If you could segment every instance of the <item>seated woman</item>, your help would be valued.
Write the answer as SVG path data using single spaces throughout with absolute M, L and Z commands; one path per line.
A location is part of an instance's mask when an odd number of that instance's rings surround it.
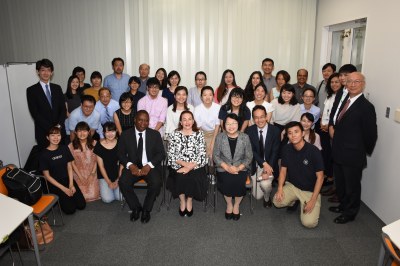
M 219 114 L 219 118 L 221 122 L 221 126 L 227 115 L 227 114 L 231 113 L 235 113 L 238 117 L 239 121 L 239 130 L 243 133 L 248 126 L 249 122 L 251 118 L 251 114 L 249 109 L 244 101 L 244 93 L 242 89 L 240 88 L 234 88 L 230 93 L 227 103 L 221 106 Z
M 178 127 L 170 136 L 170 141 L 168 147 L 168 164 L 172 169 L 170 175 L 169 187 L 172 191 L 174 197 L 179 197 L 180 201 L 179 214 L 182 216 L 192 216 L 193 210 L 192 199 L 194 198 L 201 201 L 205 199 L 207 187 L 207 179 L 205 169 L 207 162 L 204 137 L 203 132 L 198 129 L 192 113 L 186 110 L 181 113 Z
M 116 125 L 112 122 L 106 122 L 103 126 L 103 133 L 105 138 L 99 141 L 94 148 L 93 152 L 96 154 L 97 160 L 98 177 L 100 185 L 100 193 L 102 201 L 106 203 L 109 203 L 115 200 L 121 200 L 121 198 L 118 185 L 118 181 L 121 174 L 122 168 L 118 161 L 117 152 L 117 131 Z
M 175 101 L 172 105 L 168 107 L 167 112 L 165 127 L 165 139 L 168 140 L 168 135 L 172 134 L 178 126 L 180 122 L 180 116 L 183 111 L 187 111 L 189 110 L 193 112 L 195 108 L 191 105 L 187 103 L 188 95 L 188 91 L 186 87 L 182 86 L 179 86 L 175 89 L 174 94 Z
M 39 162 L 39 170 L 43 172 L 43 174 L 48 182 L 49 192 L 55 194 L 59 197 L 59 201 L 62 211 L 67 214 L 73 214 L 77 209 L 81 210 L 85 208 L 86 203 L 81 191 L 73 178 L 72 162 L 74 159 L 71 153 L 67 147 L 59 144 L 61 140 L 61 131 L 59 127 L 52 127 L 47 134 L 47 138 L 51 144 L 42 152 Z
M 83 194 L 85 198 L 86 202 L 88 202 L 100 199 L 99 184 L 97 177 L 97 163 L 96 156 L 93 152 L 93 149 L 96 143 L 91 137 L 89 125 L 85 122 L 79 122 L 75 128 L 75 132 L 76 136 L 72 142 L 68 146 L 74 158 L 72 164 L 74 175 L 74 179 L 78 185 Z
M 306 113 L 302 114 L 300 122 L 303 127 L 304 131 L 304 140 L 309 143 L 314 145 L 315 146 L 320 150 L 322 150 L 319 134 L 315 132 L 315 130 L 311 127 L 314 123 L 314 115 L 310 113 Z
M 201 91 L 201 95 L 202 103 L 196 107 L 194 114 L 195 120 L 198 126 L 204 133 L 204 139 L 205 137 L 207 155 L 208 157 L 212 156 L 213 149 L 216 137 L 220 130 L 220 121 L 218 117 L 220 109 L 220 105 L 214 102 L 213 103 L 214 92 L 213 88 L 209 86 L 205 86 Z
M 265 107 L 267 114 L 267 122 L 269 123 L 271 119 L 273 111 L 274 111 L 272 104 L 271 104 L 265 100 L 265 98 L 267 94 L 267 89 L 264 84 L 263 82 L 256 85 L 254 91 L 254 100 L 246 103 L 247 108 L 248 107 L 251 114 L 253 109 L 256 105 L 261 105 Z M 254 123 L 252 115 L 249 124 L 249 126 L 253 125 Z
M 131 128 L 134 127 L 134 119 L 136 112 L 134 106 L 134 98 L 131 92 L 124 92 L 120 97 L 119 101 L 120 109 L 116 110 L 113 115 L 113 116 L 118 133 L 120 135 L 123 131 Z
M 213 156 L 214 161 L 217 168 L 218 186 L 224 197 L 227 203 L 225 218 L 228 220 L 232 219 L 236 221 L 240 219 L 240 211 L 239 206 L 242 199 L 246 192 L 245 184 L 250 168 L 253 156 L 251 144 L 248 135 L 239 131 L 239 117 L 233 113 L 229 113 L 226 117 L 223 123 L 224 131 L 218 134 L 214 145 Z M 232 200 L 234 197 L 234 204 Z

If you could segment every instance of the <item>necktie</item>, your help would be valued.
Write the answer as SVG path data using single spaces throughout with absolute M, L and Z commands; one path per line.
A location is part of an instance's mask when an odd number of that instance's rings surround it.
M 137 146 L 138 155 L 137 165 L 140 170 L 143 166 L 142 164 L 143 148 L 143 139 L 142 134 L 144 133 L 138 133 L 139 135 L 138 148 Z
M 45 92 L 46 90 L 46 96 L 51 108 L 52 108 L 52 103 L 50 90 L 48 84 L 45 84 L 45 90 L 46 88 Z
M 264 161 L 264 146 L 263 133 L 262 135 L 263 131 L 261 130 L 260 129 L 259 145 L 260 155 L 263 159 Z
M 350 99 L 348 99 L 343 107 L 343 108 L 339 114 L 337 120 L 338 121 L 340 121 L 347 110 L 349 106 L 350 102 Z
M 111 118 L 108 106 L 105 107 L 106 115 L 106 122 L 112 121 L 111 120 Z M 140 132 L 139 134 L 141 134 Z

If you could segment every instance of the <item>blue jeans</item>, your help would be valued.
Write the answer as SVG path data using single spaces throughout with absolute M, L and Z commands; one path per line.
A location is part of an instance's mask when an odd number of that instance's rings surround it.
M 115 189 L 110 189 L 108 186 L 107 182 L 103 179 L 99 179 L 100 187 L 100 193 L 102 201 L 106 203 L 110 203 L 115 200 L 121 200 L 121 196 L 120 194 L 119 187 L 118 187 Z

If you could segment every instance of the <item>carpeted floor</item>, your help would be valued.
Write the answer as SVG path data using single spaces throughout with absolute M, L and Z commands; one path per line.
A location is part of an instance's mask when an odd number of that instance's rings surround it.
M 65 225 L 61 227 L 54 227 L 55 239 L 41 254 L 42 265 L 230 265 L 376 265 L 380 247 L 380 234 L 383 223 L 364 205 L 355 221 L 344 225 L 335 225 L 332 220 L 338 215 L 328 212 L 329 203 L 323 198 L 319 227 L 312 229 L 306 229 L 300 224 L 299 213 L 288 214 L 285 209 L 263 209 L 261 200 L 255 203 L 254 215 L 249 212 L 249 198 L 244 199 L 241 208 L 242 217 L 239 221 L 226 221 L 224 217 L 225 205 L 223 197 L 219 195 L 216 213 L 209 207 L 205 213 L 200 202 L 194 204 L 194 214 L 191 218 L 178 216 L 178 200 L 172 200 L 170 211 L 163 205 L 160 212 L 154 209 L 149 224 L 141 224 L 140 221 L 130 222 L 127 205 L 122 211 L 119 202 L 105 204 L 100 201 L 89 203 L 86 209 L 69 216 L 64 216 Z M 24 265 L 35 265 L 34 253 L 30 251 L 22 251 Z M 10 255 L 6 253 L 0 259 L 0 265 L 11 265 Z M 139 190 L 138 194 L 142 200 L 146 190 Z M 17 265 L 21 264 L 16 253 L 15 254 Z M 159 206 L 159 198 L 154 206 Z

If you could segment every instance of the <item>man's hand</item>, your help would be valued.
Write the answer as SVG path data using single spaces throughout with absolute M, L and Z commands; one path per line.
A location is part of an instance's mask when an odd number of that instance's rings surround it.
M 272 175 L 273 171 L 273 168 L 266 162 L 264 162 L 263 165 L 263 172 L 265 172 L 266 173 L 268 177 Z
M 316 200 L 311 199 L 310 201 L 306 202 L 305 206 L 304 207 L 303 212 L 307 214 L 311 213 L 315 206 L 316 202 Z
M 150 165 L 146 164 L 146 165 L 142 167 L 141 172 L 141 176 L 145 176 L 149 174 L 147 173 L 149 173 L 151 169 Z
M 132 175 L 139 176 L 140 176 L 140 172 L 138 167 L 136 165 L 132 164 L 129 166 L 129 170 L 130 170 Z
M 276 201 L 281 202 L 284 198 L 284 194 L 282 189 L 278 189 L 278 190 L 275 195 L 274 198 L 275 196 Z

